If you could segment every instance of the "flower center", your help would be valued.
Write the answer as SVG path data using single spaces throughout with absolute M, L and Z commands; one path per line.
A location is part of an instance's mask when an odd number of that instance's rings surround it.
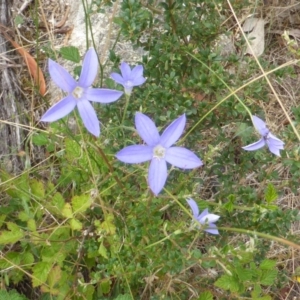
M 82 97 L 84 89 L 78 86 L 73 90 L 72 95 L 75 97 L 73 98 L 80 99 Z
M 125 82 L 125 85 L 130 88 L 131 87 L 133 87 L 133 85 L 132 81 L 129 80 Z
M 160 159 L 165 157 L 166 149 L 160 145 L 156 145 L 158 146 L 154 147 L 153 152 L 153 157 L 156 158 Z

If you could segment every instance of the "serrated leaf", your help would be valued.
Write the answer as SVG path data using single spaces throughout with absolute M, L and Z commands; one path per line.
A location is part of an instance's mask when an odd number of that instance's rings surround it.
M 17 291 L 13 290 L 8 291 L 2 290 L 0 290 L 0 299 L 7 300 L 28 300 L 28 298 L 27 298 L 23 295 L 19 294 Z
M 276 199 L 277 201 L 278 196 L 277 192 L 274 186 L 270 183 L 269 183 L 265 191 L 265 199 L 268 204 L 269 204 L 275 201 Z
M 25 252 L 20 255 L 21 261 L 22 264 L 27 265 L 33 264 L 34 260 L 34 255 L 33 257 L 32 253 L 29 252 Z
M 46 282 L 48 275 L 52 267 L 52 264 L 48 262 L 38 262 L 37 264 L 33 266 L 32 271 L 33 271 L 32 278 L 32 285 L 33 287 L 37 287 L 41 285 Z
M 73 62 L 78 63 L 80 62 L 80 56 L 78 48 L 77 48 L 73 46 L 69 46 L 67 47 L 63 47 L 60 49 L 60 53 L 64 59 L 69 60 Z
M 13 198 L 20 199 L 26 202 L 30 200 L 30 196 L 29 191 L 30 190 L 29 183 L 28 175 L 24 173 L 23 175 L 13 181 L 8 181 L 10 182 L 6 184 L 8 185 L 4 185 L 5 189 L 5 192 Z M 7 178 L 5 173 L 0 174 L 4 176 L 1 177 Z
M 263 285 L 267 285 L 269 286 L 273 284 L 277 276 L 278 272 L 277 270 L 264 270 L 261 275 L 260 278 L 259 282 Z
M 107 259 L 108 259 L 108 257 L 107 250 L 103 244 L 103 241 L 102 241 L 99 247 L 98 252 L 101 256 Z
M 224 289 L 225 290 L 229 290 L 232 292 L 238 292 L 242 285 L 242 283 L 237 280 L 234 276 L 232 276 L 225 274 L 226 275 L 222 275 L 215 283 L 216 286 Z
M 52 295 L 59 295 L 60 293 L 60 291 L 59 290 L 54 288 L 50 288 L 45 285 L 42 285 L 41 288 L 40 288 L 43 293 L 48 293 Z M 48 299 L 50 300 L 52 298 Z
M 71 207 L 70 203 L 65 203 L 65 204 L 62 210 L 62 215 L 67 218 L 72 218 L 73 216 L 72 208 Z
M 21 211 L 20 213 L 19 211 L 18 218 L 20 220 L 26 222 L 30 219 L 30 217 L 25 211 Z
M 101 222 L 101 228 L 106 231 L 106 233 L 110 235 L 114 235 L 116 231 L 116 228 L 113 222 L 109 220 L 108 220 Z
M 255 284 L 253 288 L 253 291 L 251 293 L 252 298 L 256 299 L 257 298 L 259 297 L 262 291 L 261 286 L 259 284 Z
M 31 193 L 38 199 L 43 199 L 45 195 L 45 190 L 43 182 L 39 181 L 35 179 L 33 179 L 30 181 L 30 185 Z
M 254 299 L 256 300 L 272 300 L 272 297 L 268 295 L 265 296 L 256 298 Z
M 7 268 L 11 268 L 12 266 L 19 265 L 21 261 L 20 256 L 21 255 L 17 252 L 10 252 L 5 255 L 5 259 L 0 259 L 0 269 L 3 270 Z
M 62 273 L 61 274 L 61 270 L 60 266 L 56 265 L 58 266 L 53 267 L 50 272 L 48 276 L 48 281 L 50 288 L 53 288 L 55 285 L 56 284 L 60 281 Z
M 265 261 L 264 259 L 260 265 L 260 269 L 264 270 L 268 270 L 273 269 L 276 265 L 276 261 L 267 259 L 265 259 Z
M 213 300 L 213 295 L 210 293 L 212 292 L 206 291 L 202 293 L 201 294 L 198 299 L 199 300 Z
M 127 294 L 123 294 L 125 295 L 119 295 L 113 300 L 132 300 L 132 299 L 131 295 Z
M 78 220 L 73 218 L 69 221 L 72 231 L 73 230 L 81 230 L 83 227 L 82 223 Z
M 241 281 L 249 281 L 251 280 L 253 275 L 253 271 L 249 269 L 245 269 L 240 267 L 236 267 L 236 269 L 235 270 L 238 276 Z
M 92 203 L 92 197 L 91 199 L 90 195 L 84 194 L 79 196 L 74 196 L 71 201 L 74 214 L 80 213 L 85 211 L 90 207 Z
M 34 134 L 32 137 L 32 143 L 37 146 L 43 146 L 49 144 L 49 140 L 47 136 L 43 133 L 37 133 L 39 134 Z
M 51 204 L 60 210 L 63 209 L 65 203 L 64 199 L 60 193 L 58 192 L 54 194 L 51 200 Z
M 108 294 L 110 292 L 111 286 L 111 281 L 108 279 L 101 281 L 100 285 L 101 291 L 104 294 Z
M 36 223 L 34 219 L 29 219 L 27 222 L 27 228 L 31 231 L 36 231 Z
M 5 215 L 1 213 L 3 212 L 0 212 L 0 213 L 0 228 L 1 228 L 6 218 L 6 213 Z
M 213 284 L 216 286 L 224 290 L 228 290 L 230 289 L 231 281 L 231 276 L 226 274 L 224 275 L 223 275 Z
M 0 245 L 10 244 L 15 243 L 19 241 L 24 237 L 24 233 L 16 224 L 9 222 L 7 224 L 8 229 L 11 229 L 8 231 L 0 231 Z

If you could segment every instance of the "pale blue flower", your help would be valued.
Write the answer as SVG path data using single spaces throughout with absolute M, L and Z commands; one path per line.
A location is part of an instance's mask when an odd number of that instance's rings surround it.
M 57 63 L 50 59 L 48 62 L 50 76 L 55 83 L 64 91 L 68 93 L 68 95 L 50 108 L 42 117 L 40 121 L 47 122 L 52 122 L 62 118 L 69 114 L 76 106 L 82 119 L 83 123 L 89 132 L 98 137 L 100 134 L 100 125 L 95 110 L 89 101 L 104 103 L 108 103 L 113 102 L 119 99 L 123 93 L 115 90 L 98 88 L 90 88 L 97 75 L 98 69 L 98 62 L 97 55 L 94 49 L 90 48 L 87 52 L 84 58 L 81 73 L 78 82 L 61 66 Z
M 122 76 L 120 74 L 116 73 L 112 73 L 111 76 L 116 82 L 124 86 L 125 94 L 130 95 L 134 86 L 138 86 L 143 84 L 146 80 L 143 76 L 143 67 L 142 65 L 138 65 L 136 66 L 131 70 L 130 66 L 125 62 L 122 62 L 120 68 Z
M 127 163 L 141 163 L 147 161 L 151 161 L 148 173 L 148 181 L 150 188 L 155 195 L 158 195 L 164 186 L 167 178 L 167 162 L 177 167 L 184 169 L 193 169 L 203 165 L 202 161 L 191 151 L 182 147 L 171 147 L 179 138 L 182 134 L 186 123 L 186 118 L 184 114 L 169 125 L 160 136 L 154 122 L 147 116 L 141 113 L 136 113 L 135 118 L 135 122 L 136 128 L 140 136 L 147 145 L 134 145 L 126 147 L 117 153 L 116 156 L 120 161 Z
M 245 150 L 250 151 L 254 151 L 259 149 L 267 145 L 270 151 L 274 154 L 278 156 L 280 156 L 280 150 L 284 149 L 284 145 L 285 143 L 272 134 L 266 126 L 266 123 L 262 120 L 256 116 L 252 116 L 252 121 L 254 125 L 254 126 L 261 136 L 261 139 L 258 141 L 249 145 L 242 147 Z
M 187 199 L 187 203 L 188 203 L 192 211 L 194 219 L 200 223 L 201 225 L 205 225 L 204 230 L 205 231 L 212 234 L 216 235 L 220 233 L 219 232 L 216 225 L 214 223 L 221 217 L 219 216 L 214 214 L 210 214 L 208 211 L 208 209 L 206 209 L 200 214 L 198 206 L 196 202 L 191 198 Z

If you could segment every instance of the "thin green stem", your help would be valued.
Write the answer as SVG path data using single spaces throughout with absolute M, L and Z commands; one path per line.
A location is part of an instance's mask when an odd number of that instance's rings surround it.
M 89 47 L 88 34 L 89 33 L 88 26 L 89 25 L 88 22 L 87 17 L 88 19 L 86 4 L 85 6 L 85 2 L 86 1 L 82 0 L 83 9 L 84 9 L 85 20 L 85 24 L 86 38 L 86 49 L 90 48 Z
M 126 99 L 124 111 L 121 123 L 121 125 L 123 125 L 126 115 L 129 103 L 130 97 L 131 96 L 125 93 L 125 99 Z

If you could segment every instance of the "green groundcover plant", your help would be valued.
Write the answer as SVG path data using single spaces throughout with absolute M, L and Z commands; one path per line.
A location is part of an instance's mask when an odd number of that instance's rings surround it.
M 247 100 L 247 95 L 258 98 L 267 93 L 267 87 L 263 81 L 254 80 L 244 86 L 244 94 L 236 92 L 246 79 L 246 73 L 235 79 L 222 68 L 222 58 L 213 46 L 221 21 L 216 16 L 216 9 L 223 1 L 175 1 L 149 2 L 124 0 L 121 5 L 121 13 L 115 21 L 119 26 L 123 37 L 148 51 L 139 63 L 128 64 L 111 49 L 110 56 L 113 71 L 109 76 L 98 79 L 99 67 L 98 55 L 94 47 L 87 47 L 81 66 L 74 66 L 73 76 L 60 64 L 49 58 L 48 69 L 51 78 L 67 95 L 48 109 L 40 119 L 49 125 L 46 131 L 37 128 L 30 136 L 31 144 L 47 151 L 47 159 L 15 177 L 1 170 L 1 184 L 4 204 L 0 208 L 0 239 L 1 299 L 116 299 L 197 299 L 201 300 L 224 299 L 273 299 L 287 281 L 288 276 L 278 261 L 267 256 L 272 246 L 279 244 L 300 249 L 295 236 L 289 234 L 291 224 L 298 219 L 298 211 L 289 209 L 282 209 L 277 202 L 283 187 L 296 188 L 298 182 L 292 178 L 278 186 L 273 184 L 280 176 L 274 165 L 282 162 L 292 175 L 299 174 L 296 149 L 287 150 L 284 145 L 295 141 L 293 127 L 286 128 L 283 132 L 271 133 L 258 106 Z M 73 47 L 64 47 L 60 54 L 67 59 L 78 64 L 79 50 Z M 256 72 L 256 65 L 246 57 L 250 72 Z M 238 57 L 233 55 L 225 59 L 229 62 L 238 65 Z M 250 173 L 254 175 L 256 184 L 245 184 Z M 91 11 L 83 1 L 88 25 Z M 102 0 L 91 3 L 101 11 Z M 205 95 L 201 101 L 197 100 L 197 92 Z M 255 142 L 255 128 L 261 138 Z M 271 69 L 276 68 L 261 62 Z M 101 76 L 104 66 L 100 65 Z

